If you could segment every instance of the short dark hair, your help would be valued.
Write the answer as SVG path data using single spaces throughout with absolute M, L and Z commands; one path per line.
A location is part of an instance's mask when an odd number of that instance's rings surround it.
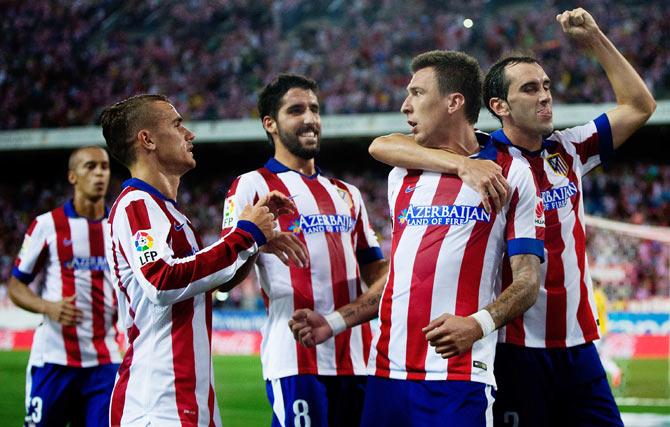
M 435 71 L 440 94 L 445 96 L 455 92 L 461 93 L 465 99 L 465 112 L 467 120 L 473 125 L 477 122 L 481 106 L 482 80 L 482 73 L 477 60 L 473 57 L 462 52 L 435 50 L 416 55 L 411 62 L 411 69 L 413 73 L 425 68 L 432 67 Z
M 134 141 L 135 135 L 142 127 L 150 125 L 153 118 L 147 106 L 154 102 L 160 101 L 170 103 L 169 99 L 163 95 L 151 94 L 141 94 L 126 99 L 104 109 L 100 118 L 103 135 L 110 153 L 115 158 L 126 167 L 130 167 L 136 160 L 136 153 L 134 147 Z
M 507 66 L 514 65 L 520 63 L 539 63 L 534 57 L 527 55 L 508 55 L 500 58 L 489 70 L 484 78 L 483 101 L 484 104 L 491 114 L 497 118 L 502 123 L 501 119 L 493 110 L 490 106 L 490 100 L 493 98 L 498 98 L 506 100 L 509 92 L 509 87 L 510 83 L 505 74 L 505 70 Z
M 315 93 L 318 91 L 318 86 L 315 81 L 304 76 L 296 74 L 283 73 L 279 75 L 263 88 L 259 95 L 257 104 L 258 110 L 261 120 L 267 115 L 276 120 L 278 112 L 281 107 L 281 99 L 290 89 L 295 88 L 310 90 Z M 271 135 L 266 132 L 270 143 L 273 143 Z
M 77 148 L 71 152 L 68 161 L 68 170 L 74 170 L 77 166 L 77 162 L 79 153 L 85 150 L 94 149 L 101 150 L 107 152 L 103 147 L 94 145 L 88 145 Z

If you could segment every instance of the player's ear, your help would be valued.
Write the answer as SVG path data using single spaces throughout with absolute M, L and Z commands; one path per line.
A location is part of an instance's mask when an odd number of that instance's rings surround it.
M 71 185 L 75 185 L 77 181 L 77 177 L 75 172 L 72 170 L 68 170 L 68 181 Z
M 152 137 L 151 132 L 146 129 L 142 129 L 138 131 L 136 138 L 139 142 L 140 147 L 149 151 L 152 151 L 156 149 L 156 144 Z
M 452 114 L 463 107 L 465 103 L 465 97 L 460 93 L 456 92 L 448 95 L 445 100 L 447 104 L 448 112 Z
M 275 119 L 268 115 L 267 115 L 263 117 L 262 122 L 263 126 L 266 131 L 267 132 L 271 134 L 275 134 L 277 130 L 276 127 L 276 123 Z
M 505 99 L 494 97 L 489 100 L 489 105 L 495 114 L 500 117 L 509 115 L 509 105 Z

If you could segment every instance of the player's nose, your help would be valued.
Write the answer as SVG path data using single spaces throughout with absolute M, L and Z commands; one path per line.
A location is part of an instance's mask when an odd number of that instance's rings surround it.
M 404 101 L 401 107 L 401 112 L 405 114 L 408 114 L 412 112 L 412 108 L 411 103 L 409 100 L 409 95 Z

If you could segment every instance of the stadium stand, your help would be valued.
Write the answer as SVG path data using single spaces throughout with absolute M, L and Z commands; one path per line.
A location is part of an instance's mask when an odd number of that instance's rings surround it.
M 396 111 L 404 98 L 409 58 L 427 48 L 466 50 L 478 58 L 485 69 L 501 54 L 513 47 L 534 50 L 554 81 L 555 102 L 609 102 L 614 98 L 595 61 L 564 53 L 570 48 L 552 17 L 568 3 L 555 0 L 549 8 L 530 1 L 479 0 L 458 4 L 451 1 L 448 12 L 438 1 L 424 0 L 409 3 L 391 0 L 325 1 L 233 0 L 120 3 L 108 0 L 89 2 L 58 0 L 47 2 L 2 2 L 0 56 L 0 129 L 59 127 L 94 124 L 103 105 L 139 92 L 163 93 L 173 99 L 178 110 L 186 112 L 189 120 L 206 120 L 255 116 L 255 94 L 268 76 L 287 70 L 306 74 L 320 82 L 323 111 L 328 114 Z M 587 0 L 583 5 L 598 17 L 598 22 L 622 52 L 644 74 L 647 84 L 658 99 L 667 96 L 670 85 L 670 50 L 666 41 L 670 38 L 670 2 L 653 0 L 647 2 Z M 463 26 L 464 17 L 475 21 L 471 29 Z

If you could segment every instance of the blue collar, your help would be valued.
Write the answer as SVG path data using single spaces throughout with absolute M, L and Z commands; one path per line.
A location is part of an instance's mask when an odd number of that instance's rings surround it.
M 275 174 L 291 171 L 295 172 L 310 179 L 313 179 L 322 173 L 318 166 L 315 166 L 316 172 L 314 175 L 308 176 L 301 173 L 293 170 L 286 166 L 281 163 L 273 157 L 268 160 L 264 166 L 267 169 L 271 172 Z
M 494 143 L 491 139 L 479 152 L 469 157 L 474 159 L 478 159 L 495 161 L 497 157 L 497 153 L 498 151 Z
M 477 159 L 489 160 L 494 161 L 497 159 L 498 150 L 493 141 L 487 134 L 480 132 L 476 132 L 476 136 L 479 144 L 481 148 L 479 152 L 472 155 L 470 158 Z
M 534 156 L 539 155 L 543 150 L 553 148 L 557 142 L 548 140 L 543 138 L 542 143 L 541 149 L 536 151 L 531 151 L 519 146 L 514 145 L 509 138 L 505 134 L 503 129 L 499 129 L 491 133 L 491 138 L 498 142 L 508 146 L 512 146 L 518 149 L 524 153 Z
M 66 217 L 75 219 L 81 217 L 76 211 L 73 202 L 72 198 L 65 203 L 63 207 Z M 93 220 L 86 218 L 89 222 L 98 222 L 103 220 L 109 216 L 109 210 L 107 206 L 105 206 L 105 212 L 103 217 L 99 219 Z
M 122 183 L 121 190 L 125 189 L 127 187 L 133 187 L 139 190 L 144 191 L 159 198 L 163 200 L 171 203 L 177 207 L 177 202 L 174 200 L 169 198 L 162 194 L 159 190 L 142 180 L 138 178 L 130 178 Z

